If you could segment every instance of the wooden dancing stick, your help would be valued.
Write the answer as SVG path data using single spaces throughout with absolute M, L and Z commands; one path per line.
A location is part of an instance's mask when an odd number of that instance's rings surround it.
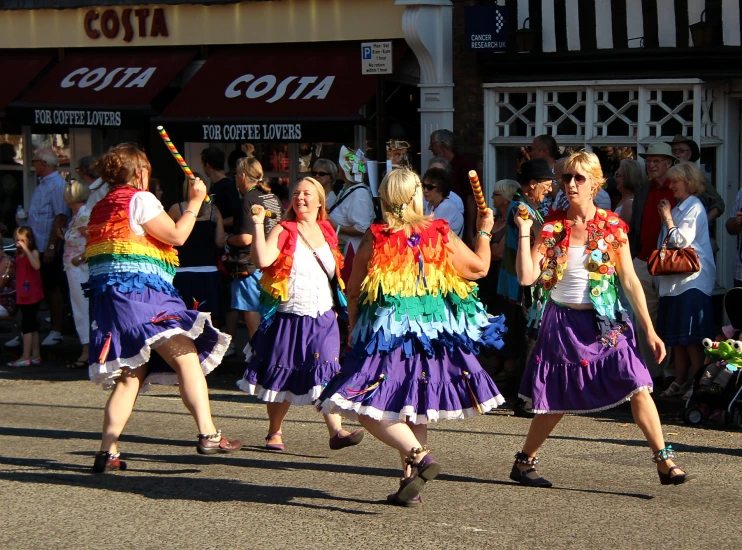
M 481 213 L 485 213 L 487 211 L 487 207 L 486 203 L 479 180 L 477 173 L 473 170 L 471 170 L 468 175 L 469 179 L 473 192 L 476 204 L 478 208 Z
M 271 219 L 273 219 L 277 217 L 275 213 L 271 211 L 267 210 L 265 210 L 265 217 Z M 251 208 L 251 214 L 256 215 L 259 213 L 259 209 L 262 206 L 258 205 L 253 205 Z
M 159 133 L 166 146 L 183 171 L 186 177 L 191 181 L 191 185 L 194 183 L 196 178 L 191 169 L 185 161 L 182 156 L 172 142 L 164 127 L 160 125 L 156 127 Z M 211 199 L 207 193 L 203 202 L 210 203 Z

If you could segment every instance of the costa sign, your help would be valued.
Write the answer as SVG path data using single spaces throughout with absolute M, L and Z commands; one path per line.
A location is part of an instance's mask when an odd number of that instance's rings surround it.
M 63 88 L 69 88 L 73 87 L 84 88 L 89 88 L 94 86 L 93 91 L 100 91 L 110 86 L 114 88 L 119 88 L 123 87 L 128 88 L 137 87 L 144 88 L 156 71 L 156 67 L 150 67 L 146 68 L 138 67 L 127 67 L 108 68 L 101 67 L 93 69 L 86 67 L 82 67 L 74 70 L 65 76 L 59 85 Z
M 230 99 L 239 97 L 243 95 L 249 99 L 256 99 L 270 95 L 265 101 L 269 103 L 273 103 L 281 99 L 289 92 L 288 100 L 303 99 L 325 99 L 330 91 L 336 76 L 325 76 L 319 83 L 315 84 L 320 77 L 316 76 L 289 76 L 279 82 L 275 75 L 265 75 L 257 78 L 252 74 L 245 74 L 234 79 L 225 89 L 224 96 Z
M 95 40 L 100 38 L 101 34 L 108 39 L 116 39 L 123 27 L 123 40 L 131 43 L 135 32 L 135 24 L 138 37 L 143 38 L 148 37 L 169 36 L 165 15 L 162 8 L 156 8 L 152 10 L 145 8 L 132 9 L 128 8 L 122 10 L 120 16 L 115 9 L 108 9 L 99 14 L 98 10 L 89 10 L 84 16 L 84 29 L 87 36 Z

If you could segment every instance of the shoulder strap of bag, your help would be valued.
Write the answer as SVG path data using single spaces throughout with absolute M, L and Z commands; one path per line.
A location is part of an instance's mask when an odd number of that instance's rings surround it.
M 359 189 L 363 187 L 363 184 L 358 184 L 348 190 L 346 194 L 341 194 L 340 198 L 338 199 L 328 211 L 328 214 L 332 212 L 343 202 L 354 192 Z
M 306 246 L 309 248 L 320 267 L 327 277 L 330 282 L 333 278 L 328 272 L 315 249 L 311 246 L 307 240 L 300 231 L 297 230 L 298 234 Z

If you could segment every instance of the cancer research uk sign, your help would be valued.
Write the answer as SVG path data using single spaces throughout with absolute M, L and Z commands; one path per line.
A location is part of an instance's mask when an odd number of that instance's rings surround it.
M 370 42 L 361 44 L 362 74 L 367 75 L 392 74 L 393 70 L 392 63 L 392 41 L 385 41 L 383 42 Z
M 466 46 L 469 51 L 482 52 L 502 52 L 506 51 L 507 29 L 506 19 L 507 13 L 505 6 L 472 6 L 465 9 L 465 26 Z

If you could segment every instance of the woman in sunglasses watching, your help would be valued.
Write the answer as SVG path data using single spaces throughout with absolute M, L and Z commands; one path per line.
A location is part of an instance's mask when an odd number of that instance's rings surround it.
M 450 199 L 451 189 L 451 177 L 444 169 L 438 168 L 430 168 L 426 172 L 423 178 L 423 194 L 425 201 L 425 215 L 432 215 L 434 219 L 443 219 L 447 221 L 452 231 L 460 238 L 463 236 L 464 222 L 464 213 L 463 202 L 459 206 Z
M 647 335 L 647 342 L 659 363 L 665 355 L 665 347 L 652 326 L 641 285 L 634 271 L 627 240 L 627 225 L 613 212 L 597 208 L 592 201 L 605 182 L 598 156 L 585 151 L 572 154 L 566 162 L 562 180 L 570 208 L 549 216 L 537 234 L 534 245 L 530 246 L 531 219 L 515 218 L 520 231 L 516 267 L 521 285 L 535 285 L 536 310 L 541 313 L 539 337 L 527 365 L 520 388 L 520 396 L 535 415 L 523 447 L 516 455 L 510 478 L 526 486 L 549 488 L 552 484 L 536 472 L 538 450 L 565 413 L 588 413 L 605 410 L 629 400 L 634 418 L 649 443 L 661 483 L 676 485 L 693 479 L 674 464 L 672 447 L 665 445 L 658 413 L 650 395 L 652 380 L 649 371 L 639 356 L 631 323 L 617 296 L 616 280 L 618 276 L 639 323 Z
M 322 186 L 325 193 L 326 203 L 327 210 L 332 207 L 337 199 L 336 187 L 342 188 L 344 182 L 338 180 L 338 170 L 337 166 L 332 160 L 324 158 L 319 158 L 314 163 L 311 174 L 313 178 L 317 180 Z

